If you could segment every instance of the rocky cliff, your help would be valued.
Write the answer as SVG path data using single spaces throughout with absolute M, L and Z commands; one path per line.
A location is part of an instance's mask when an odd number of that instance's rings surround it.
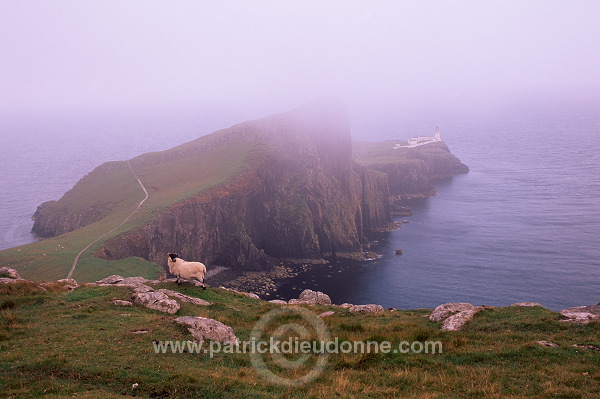
M 175 251 L 185 258 L 199 260 L 209 264 L 222 264 L 241 267 L 259 267 L 269 259 L 318 259 L 337 256 L 356 257 L 361 255 L 368 231 L 385 227 L 390 220 L 390 193 L 429 193 L 431 177 L 455 173 L 457 165 L 447 147 L 440 147 L 438 154 L 413 152 L 411 159 L 400 164 L 362 165 L 354 162 L 348 121 L 345 109 L 338 105 L 320 104 L 305 107 L 288 113 L 240 124 L 167 151 L 142 155 L 131 160 L 131 165 L 151 193 L 144 216 L 123 232 L 104 241 L 95 255 L 105 259 L 119 259 L 135 256 L 163 265 L 166 252 Z M 110 216 L 118 204 L 135 202 L 136 193 L 126 191 L 125 186 L 140 190 L 124 173 L 123 163 L 116 163 L 110 167 L 104 165 L 88 175 L 60 200 L 40 206 L 35 216 L 34 232 L 45 237 L 65 233 Z M 103 193 L 120 193 L 121 197 L 97 201 L 89 191 L 100 181 Z

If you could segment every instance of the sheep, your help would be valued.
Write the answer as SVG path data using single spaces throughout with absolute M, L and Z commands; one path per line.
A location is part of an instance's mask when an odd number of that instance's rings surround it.
M 206 273 L 206 266 L 199 262 L 192 262 L 186 261 L 178 257 L 177 253 L 167 253 L 167 264 L 169 268 L 169 271 L 177 277 L 177 284 L 180 284 L 180 278 L 190 279 L 195 278 L 201 282 L 203 289 L 207 289 L 204 283 L 204 277 Z

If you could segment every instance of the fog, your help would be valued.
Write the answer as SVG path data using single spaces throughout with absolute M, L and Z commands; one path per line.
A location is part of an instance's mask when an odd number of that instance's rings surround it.
M 566 98 L 576 101 L 600 94 L 600 26 L 597 22 L 600 6 L 598 1 L 298 1 L 51 1 L 6 0 L 0 3 L 0 108 L 4 113 L 75 112 L 122 110 L 191 109 L 206 107 L 245 109 L 257 114 L 281 111 L 321 96 L 335 96 L 348 102 L 353 114 L 375 119 L 389 113 L 408 114 L 434 110 L 438 112 L 474 112 L 494 105 L 536 98 Z

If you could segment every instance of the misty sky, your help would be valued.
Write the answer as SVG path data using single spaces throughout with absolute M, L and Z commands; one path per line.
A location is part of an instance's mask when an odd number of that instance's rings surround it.
M 231 104 L 257 104 L 285 109 L 319 96 L 334 95 L 354 104 L 376 107 L 391 103 L 390 107 L 467 106 L 529 96 L 578 98 L 600 94 L 600 1 L 326 1 L 148 1 L 82 1 L 46 1 L 4 0 L 0 2 L 0 108 L 5 112 L 65 109 L 96 109 L 195 106 L 208 103 Z

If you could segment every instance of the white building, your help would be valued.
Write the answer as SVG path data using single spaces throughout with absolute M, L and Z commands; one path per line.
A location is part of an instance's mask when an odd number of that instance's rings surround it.
M 395 149 L 400 148 L 411 148 L 430 143 L 442 141 L 441 138 L 441 133 L 439 127 L 436 127 L 434 134 L 434 136 L 422 136 L 408 139 L 408 146 L 402 146 L 397 143 L 394 147 Z

